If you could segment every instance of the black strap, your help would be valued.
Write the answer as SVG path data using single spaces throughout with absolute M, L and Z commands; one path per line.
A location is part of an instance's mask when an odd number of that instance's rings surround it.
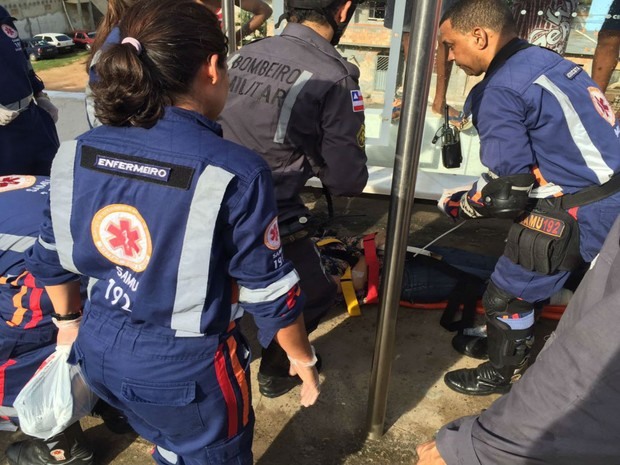
M 620 175 L 616 174 L 610 180 L 603 184 L 589 187 L 582 190 L 574 194 L 566 194 L 560 198 L 560 207 L 566 210 L 574 207 L 587 205 L 603 199 L 612 195 L 620 191 Z

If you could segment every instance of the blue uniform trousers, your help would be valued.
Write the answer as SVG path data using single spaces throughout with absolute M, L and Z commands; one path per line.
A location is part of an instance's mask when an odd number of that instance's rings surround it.
M 15 399 L 23 387 L 30 379 L 40 366 L 55 349 L 56 329 L 51 324 L 44 327 L 25 330 L 21 329 L 12 330 L 3 324 L 0 328 L 0 406 L 12 407 Z M 18 425 L 18 418 L 10 416 L 12 422 Z
M 89 305 L 86 310 L 72 358 L 81 364 L 86 380 L 96 394 L 112 406 L 124 412 L 135 431 L 158 446 L 152 456 L 159 464 L 216 465 L 252 465 L 253 415 L 249 377 L 250 352 L 247 343 L 234 323 L 226 334 L 200 337 L 176 337 L 157 334 L 132 323 L 124 312 Z

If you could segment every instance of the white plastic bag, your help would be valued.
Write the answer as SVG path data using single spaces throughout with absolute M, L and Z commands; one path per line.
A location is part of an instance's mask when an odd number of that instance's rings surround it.
M 25 434 L 43 439 L 47 439 L 61 432 L 70 425 L 84 416 L 89 414 L 97 401 L 97 397 L 84 382 L 79 365 L 71 365 L 67 362 L 71 346 L 57 346 L 56 351 L 50 355 L 19 393 L 14 403 L 20 423 L 20 428 Z

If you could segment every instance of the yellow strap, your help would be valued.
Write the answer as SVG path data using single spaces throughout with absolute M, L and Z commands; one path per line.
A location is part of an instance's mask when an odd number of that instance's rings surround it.
M 319 247 L 335 243 L 344 244 L 339 239 L 335 238 L 324 238 L 326 239 L 322 239 L 316 242 L 316 246 Z
M 348 312 L 350 316 L 360 316 L 361 312 L 354 286 L 352 280 L 351 268 L 347 266 L 347 268 L 342 276 L 340 281 L 342 292 L 344 297 Z M 323 246 L 336 243 L 343 244 L 343 242 L 336 238 L 326 238 L 316 242 L 316 247 L 323 247 Z
M 342 291 L 347 307 L 348 312 L 350 316 L 360 316 L 361 312 L 359 304 L 353 284 L 352 280 L 351 269 L 349 266 L 341 278 L 341 287 Z

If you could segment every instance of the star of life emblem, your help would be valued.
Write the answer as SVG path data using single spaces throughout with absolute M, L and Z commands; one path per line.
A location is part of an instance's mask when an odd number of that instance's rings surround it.
M 597 87 L 589 87 L 588 89 L 592 101 L 596 110 L 610 125 L 614 126 L 616 121 L 615 114 L 611 105 L 608 101 L 604 93 Z
M 281 246 L 280 236 L 279 232 L 278 223 L 278 219 L 276 216 L 267 227 L 264 234 L 264 242 L 267 247 L 271 250 L 278 250 Z
M 137 272 L 142 272 L 147 268 L 152 252 L 152 243 L 147 224 L 136 208 L 122 204 L 112 204 L 103 208 L 96 213 L 91 223 L 91 231 L 94 243 L 97 249 L 102 255 L 115 264 L 127 267 Z
M 18 33 L 15 29 L 10 26 L 4 23 L 1 27 L 3 32 L 10 38 L 12 39 L 16 39 L 18 37 Z
M 10 175 L 8 176 L 0 176 L 0 192 L 6 192 L 14 190 L 23 189 L 30 187 L 36 183 L 36 177 L 32 176 L 22 176 Z

